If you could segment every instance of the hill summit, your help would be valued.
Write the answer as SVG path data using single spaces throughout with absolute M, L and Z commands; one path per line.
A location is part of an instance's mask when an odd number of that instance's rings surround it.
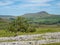
M 36 18 L 41 17 L 39 18 L 50 16 L 50 14 L 49 14 L 45 11 L 40 11 L 42 12 L 33 13 L 29 13 L 22 15 L 23 17 L 32 18 Z
M 42 12 L 37 12 L 40 14 L 49 14 L 45 11 L 40 11 Z

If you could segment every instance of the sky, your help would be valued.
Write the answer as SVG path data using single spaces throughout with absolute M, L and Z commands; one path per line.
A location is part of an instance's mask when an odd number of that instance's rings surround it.
M 0 0 L 0 15 L 15 15 L 13 16 L 22 15 L 28 13 L 33 13 L 43 11 L 45 11 L 51 14 L 60 14 L 60 0 Z

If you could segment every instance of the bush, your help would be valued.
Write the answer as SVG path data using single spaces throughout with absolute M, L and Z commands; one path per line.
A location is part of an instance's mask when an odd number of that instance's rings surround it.
M 21 32 L 35 32 L 36 30 L 33 25 L 29 24 L 27 19 L 23 17 L 17 17 L 17 19 L 15 19 L 15 20 L 11 22 L 11 25 L 10 23 L 8 30 L 9 28 L 9 31 L 17 33 L 20 31 Z

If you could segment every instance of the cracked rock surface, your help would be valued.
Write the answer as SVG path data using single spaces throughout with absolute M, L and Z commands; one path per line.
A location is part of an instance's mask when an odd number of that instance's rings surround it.
M 40 34 L 28 35 L 22 35 L 14 37 L 0 37 L 0 41 L 0 45 L 34 45 L 45 44 L 52 43 L 56 43 L 60 42 L 60 32 L 55 32 L 53 33 L 48 33 Z M 6 41 L 7 40 L 16 40 L 12 42 L 1 42 L 2 41 Z

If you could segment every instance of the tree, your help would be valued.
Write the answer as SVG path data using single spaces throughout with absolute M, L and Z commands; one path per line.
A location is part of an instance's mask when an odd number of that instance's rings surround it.
M 10 29 L 8 30 L 17 34 L 19 31 L 22 32 L 35 32 L 32 30 L 36 30 L 30 25 L 32 24 L 29 24 L 27 19 L 23 17 L 18 17 L 13 21 L 11 22 L 8 29 Z

